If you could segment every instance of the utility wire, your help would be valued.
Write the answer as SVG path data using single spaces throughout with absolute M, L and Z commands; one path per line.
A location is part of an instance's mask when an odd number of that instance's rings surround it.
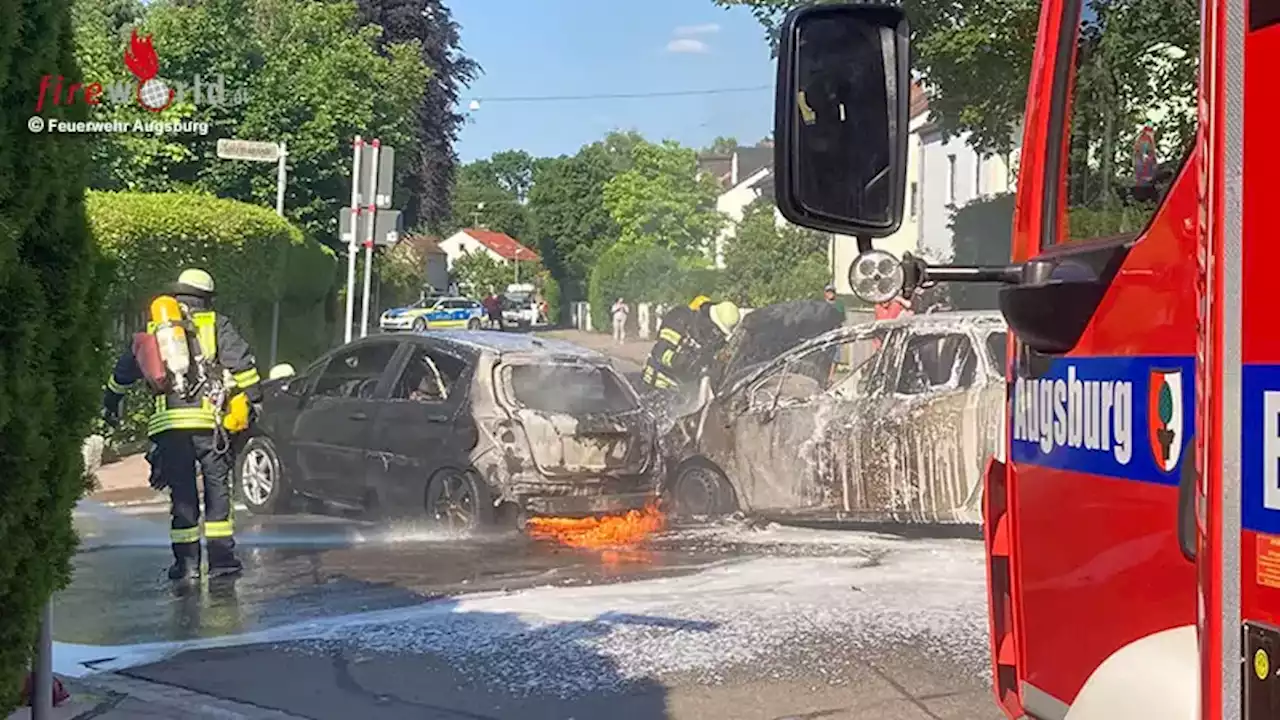
M 718 88 L 693 90 L 617 93 L 606 93 L 575 95 L 541 96 L 516 96 L 494 97 L 476 96 L 474 100 L 481 103 L 492 102 L 549 102 L 647 98 L 666 97 L 697 96 L 765 91 L 774 89 L 772 85 L 729 88 Z

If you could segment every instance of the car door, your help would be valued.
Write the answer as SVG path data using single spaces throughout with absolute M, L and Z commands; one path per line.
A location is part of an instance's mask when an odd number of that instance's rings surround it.
M 467 401 L 475 359 L 452 347 L 421 338 L 407 343 L 396 363 L 386 399 L 382 402 L 369 439 L 370 460 L 368 469 L 370 485 L 376 489 L 383 506 L 413 511 L 423 507 L 425 484 L 435 471 L 446 466 L 465 468 L 469 466 L 469 453 L 478 440 L 477 429 L 469 412 Z
M 883 511 L 898 521 L 943 522 L 955 520 L 980 486 L 984 456 L 980 456 L 979 397 L 973 390 L 988 383 L 986 371 L 973 339 L 967 331 L 932 329 L 911 331 L 904 339 L 896 381 L 884 397 L 880 419 L 866 442 L 878 451 L 862 453 L 864 484 L 879 479 L 882 485 L 876 489 Z
M 363 340 L 336 351 L 331 357 L 303 403 L 296 422 L 294 436 L 299 468 L 319 497 L 339 502 L 359 501 L 364 496 L 367 446 L 370 429 L 376 420 L 379 398 L 385 398 L 389 383 L 386 375 L 399 344 L 395 338 L 380 336 Z

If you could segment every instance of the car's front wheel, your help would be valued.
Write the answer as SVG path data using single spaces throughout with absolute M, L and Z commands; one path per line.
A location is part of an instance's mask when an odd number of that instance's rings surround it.
M 418 318 L 413 321 L 412 325 L 412 329 L 417 332 L 421 332 L 428 329 L 428 321 L 424 318 Z
M 467 327 L 468 330 L 479 330 L 481 326 L 480 320 L 476 318 L 472 318 L 468 320 Z
M 488 487 L 478 473 L 449 468 L 437 472 L 428 482 L 425 491 L 425 508 L 427 522 L 435 529 L 456 532 L 476 531 L 490 527 L 494 521 L 494 508 Z
M 263 434 L 248 439 L 237 458 L 234 475 L 238 494 L 250 512 L 257 514 L 273 514 L 287 511 L 292 499 L 292 493 L 276 448 L 272 440 Z
M 714 463 L 704 458 L 696 457 L 683 462 L 676 470 L 665 497 L 666 504 L 677 519 L 685 519 L 696 517 L 716 518 L 737 511 L 737 502 L 732 484 L 723 471 Z

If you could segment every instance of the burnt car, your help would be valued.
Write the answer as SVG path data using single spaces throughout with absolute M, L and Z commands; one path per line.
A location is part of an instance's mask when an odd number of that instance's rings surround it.
M 530 515 L 582 516 L 638 509 L 655 500 L 662 465 L 652 416 L 642 408 L 633 387 L 613 369 L 607 356 L 564 341 L 486 331 L 427 331 L 366 337 L 333 350 L 299 374 L 265 382 L 262 418 L 238 453 L 235 470 L 237 491 L 253 513 L 285 511 L 296 498 L 319 500 L 342 509 L 425 516 L 426 520 L 460 528 L 471 528 Z
M 666 442 L 676 460 L 666 486 L 667 500 L 678 515 L 714 516 L 740 510 L 756 514 L 874 522 L 981 523 L 982 470 L 987 457 L 999 451 L 1004 419 L 1006 326 L 998 312 L 942 312 L 842 327 L 796 345 L 772 360 L 739 366 L 722 377 L 712 399 L 697 413 L 683 418 Z

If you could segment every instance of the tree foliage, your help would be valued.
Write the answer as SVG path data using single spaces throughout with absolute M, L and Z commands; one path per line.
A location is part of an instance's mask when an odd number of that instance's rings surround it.
M 460 92 L 482 72 L 481 66 L 462 52 L 460 28 L 442 0 L 360 0 L 361 24 L 375 23 L 384 28 L 384 43 L 418 42 L 425 65 L 432 71 L 413 114 L 415 143 L 411 153 L 401 155 L 406 161 L 406 225 L 441 230 L 453 214 L 450 201 L 457 161 L 453 146 L 466 119 L 457 109 Z
M 829 235 L 786 224 L 781 226 L 777 223 L 774 205 L 766 198 L 760 198 L 747 207 L 733 237 L 727 239 L 724 250 L 725 276 L 725 292 L 729 298 L 744 306 L 759 307 L 783 301 L 819 296 L 823 287 L 831 280 L 828 259 Z
M 462 291 L 473 297 L 481 297 L 489 293 L 504 293 L 508 285 L 517 282 L 534 283 L 542 269 L 540 264 L 535 262 L 520 262 L 519 273 L 513 263 L 499 260 L 485 252 L 465 252 L 455 261 L 452 271 Z
M 453 215 L 445 234 L 468 227 L 482 227 L 504 233 L 518 240 L 525 241 L 529 233 L 529 212 L 526 204 L 533 181 L 536 161 L 525 151 L 503 151 L 487 159 L 474 161 L 459 168 L 453 194 Z
M 42 75 L 63 76 L 67 82 L 84 82 L 75 58 L 71 10 L 67 4 L 37 0 L 5 2 L 0 33 L 0 224 L 0 304 L 5 315 L 0 327 L 0 474 L 0 672 L 0 716 L 15 708 L 35 639 L 38 614 L 53 592 L 67 584 L 76 541 L 71 510 L 85 489 L 82 442 L 98 412 L 100 398 L 101 284 L 105 270 L 87 227 L 83 201 L 89 146 L 87 135 L 57 133 L 36 135 L 27 130 Z M 71 122 L 87 119 L 86 106 L 45 107 L 40 116 Z
M 716 198 L 720 190 L 714 180 L 698 172 L 696 152 L 673 141 L 665 141 L 661 144 L 641 143 L 632 149 L 632 167 L 611 179 L 603 188 L 602 197 L 605 207 L 618 226 L 620 241 L 663 247 L 685 256 L 706 252 L 710 242 L 724 222 L 724 217 L 716 208 Z
M 615 160 L 603 146 L 596 144 L 584 147 L 575 155 L 549 159 L 536 169 L 533 186 L 529 192 L 529 216 L 533 241 L 549 270 L 561 283 L 562 292 L 569 298 L 581 298 L 593 265 L 599 256 L 618 236 L 617 225 L 603 205 L 603 187 L 614 175 Z
M 215 155 L 216 140 L 227 137 L 287 142 L 290 156 L 285 212 L 312 237 L 331 241 L 337 234 L 337 213 L 350 196 L 350 140 L 357 134 L 380 139 L 406 157 L 416 157 L 419 126 L 415 114 L 430 73 L 418 42 L 388 43 L 377 26 L 361 26 L 351 0 L 224 0 L 196 3 L 154 0 L 141 13 L 140 34 L 152 34 L 163 76 L 177 83 L 200 78 L 209 83 L 221 74 L 228 95 L 245 101 L 220 105 L 179 101 L 162 113 L 151 113 L 129 103 L 98 107 L 99 119 L 203 120 L 209 123 L 209 135 L 155 137 L 118 133 L 98 137 L 93 149 L 93 186 L 100 189 L 155 191 L 194 189 L 270 207 L 275 205 L 275 173 L 263 163 L 220 160 Z M 77 0 L 77 44 L 102 82 L 132 80 L 122 61 L 127 27 L 104 35 L 98 19 L 127 17 L 118 0 Z M 408 165 L 400 162 L 397 197 L 402 203 L 411 189 L 403 180 Z
M 642 302 L 664 303 L 677 302 L 683 294 L 680 281 L 683 271 L 680 261 L 670 249 L 656 245 L 630 242 L 622 242 L 612 246 L 602 254 L 593 268 L 589 284 L 588 296 L 594 328 L 604 330 L 610 326 L 609 308 L 619 296 L 633 305 Z

